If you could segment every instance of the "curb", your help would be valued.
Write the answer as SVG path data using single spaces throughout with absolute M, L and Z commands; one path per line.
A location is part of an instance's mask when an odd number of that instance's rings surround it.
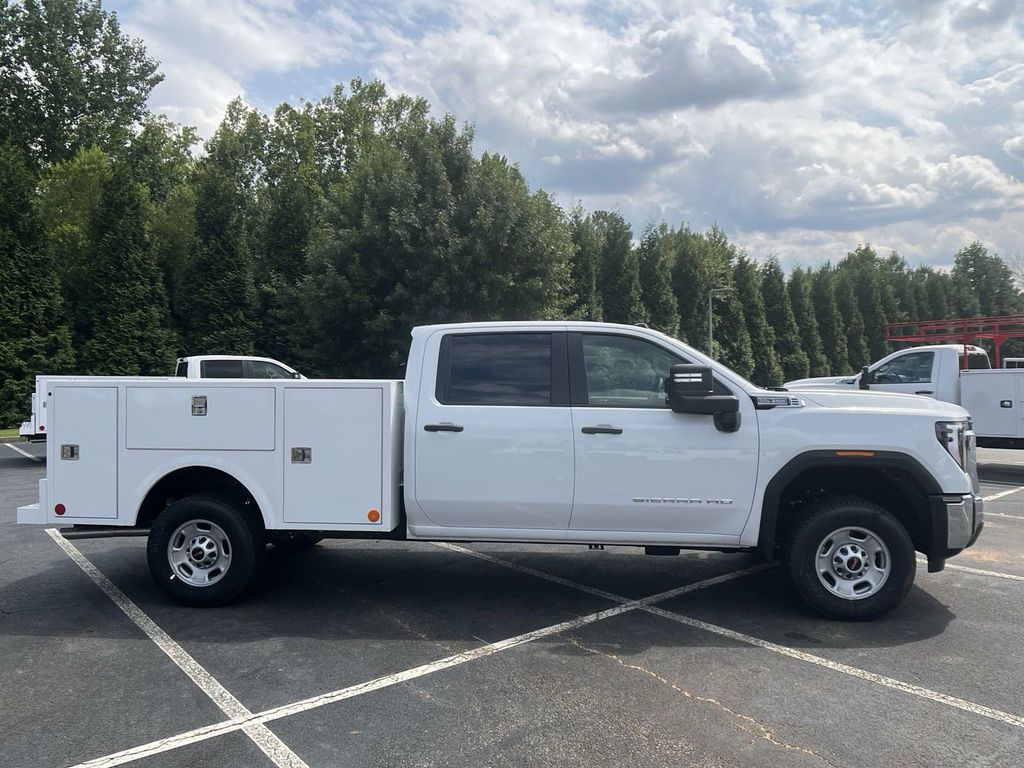
M 0 437 L 0 443 L 14 443 L 25 442 L 24 438 L 19 435 L 18 436 Z

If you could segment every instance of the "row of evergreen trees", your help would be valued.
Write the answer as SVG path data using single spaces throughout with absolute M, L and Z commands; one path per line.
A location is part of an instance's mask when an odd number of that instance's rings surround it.
M 393 375 L 406 351 L 413 324 L 486 319 L 574 318 L 648 324 L 703 348 L 709 288 L 728 287 L 715 301 L 715 356 L 759 384 L 776 385 L 789 378 L 847 372 L 888 352 L 881 327 L 886 321 L 1001 313 L 1020 310 L 1021 298 L 1004 263 L 976 242 L 958 252 L 952 272 L 910 267 L 897 255 L 878 256 L 868 245 L 814 271 L 794 269 L 787 280 L 776 258 L 755 262 L 715 227 L 705 232 L 656 224 L 636 234 L 618 212 L 564 211 L 543 192 L 530 190 L 517 167 L 498 155 L 473 153 L 473 132 L 450 117 L 432 118 L 424 99 L 389 96 L 380 82 L 355 82 L 317 102 L 279 108 L 270 117 L 234 101 L 200 154 L 195 131 L 146 112 L 145 99 L 160 77 L 140 42 L 127 39 L 95 0 L 0 1 L 0 302 L 0 426 L 22 419 L 36 373 L 168 374 L 177 354 L 258 353 L 279 358 L 314 376 Z M 77 40 L 72 56 L 63 42 Z

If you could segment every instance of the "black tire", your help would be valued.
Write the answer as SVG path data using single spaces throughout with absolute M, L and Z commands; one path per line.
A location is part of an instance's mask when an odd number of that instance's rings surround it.
M 826 498 L 810 506 L 806 517 L 796 528 L 789 543 L 786 563 L 792 584 L 803 600 L 815 611 L 829 618 L 845 620 L 870 620 L 886 614 L 901 604 L 913 585 L 916 571 L 916 557 L 912 540 L 904 527 L 894 516 L 878 505 L 856 496 Z M 875 553 L 876 561 L 858 556 L 857 547 L 862 543 L 861 552 L 869 552 L 879 541 L 885 548 Z M 864 570 L 849 571 L 850 562 Z M 840 596 L 835 590 L 849 590 L 848 596 Z M 860 595 L 853 593 L 858 587 L 863 591 Z M 875 567 L 880 561 L 885 568 Z M 844 541 L 850 545 L 844 550 Z
M 282 532 L 268 533 L 268 542 L 277 548 L 287 552 L 299 551 L 311 548 L 317 545 L 325 537 L 315 532 L 309 532 L 296 531 L 292 532 Z
M 223 605 L 236 597 L 254 579 L 266 548 L 263 527 L 252 524 L 242 512 L 237 504 L 219 496 L 193 495 L 172 503 L 154 521 L 148 538 L 147 555 L 150 572 L 160 587 L 180 603 L 198 606 Z M 209 573 L 215 573 L 211 583 L 201 586 L 188 583 L 189 573 L 201 574 L 203 567 L 192 567 L 193 560 L 176 568 L 171 562 L 170 545 L 177 532 L 179 544 L 175 550 L 180 554 L 187 546 L 187 536 L 197 534 L 193 539 L 207 537 L 194 551 L 199 552 L 204 544 L 217 554 Z M 192 526 L 189 533 L 179 533 L 183 526 Z M 217 564 L 225 564 L 217 575 Z M 202 576 L 192 576 L 196 581 Z

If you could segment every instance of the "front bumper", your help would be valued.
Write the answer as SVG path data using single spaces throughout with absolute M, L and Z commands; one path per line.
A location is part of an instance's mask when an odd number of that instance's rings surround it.
M 965 494 L 930 496 L 930 503 L 932 522 L 932 541 L 930 549 L 927 553 L 929 564 L 929 571 L 941 570 L 946 558 L 954 556 L 977 541 L 984 526 L 984 501 L 978 494 Z

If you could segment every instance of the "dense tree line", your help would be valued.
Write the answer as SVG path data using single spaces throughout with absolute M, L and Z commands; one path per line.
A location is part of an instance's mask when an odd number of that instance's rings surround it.
M 0 427 L 23 418 L 35 373 L 168 374 L 177 354 L 260 353 L 283 359 L 312 376 L 395 375 L 415 324 L 469 320 L 567 318 L 648 324 L 704 349 L 709 289 L 729 288 L 714 298 L 715 356 L 759 384 L 778 385 L 786 379 L 847 372 L 888 352 L 882 329 L 884 322 L 1019 312 L 1022 299 L 1004 262 L 977 242 L 961 249 L 950 272 L 911 267 L 896 254 L 881 255 L 863 244 L 834 264 L 784 273 L 775 257 L 754 261 L 715 226 L 704 232 L 657 223 L 637 234 L 617 211 L 562 210 L 545 192 L 531 190 L 517 166 L 497 154 L 473 154 L 473 130 L 450 116 L 432 118 L 425 100 L 388 94 L 381 83 L 355 81 L 316 102 L 281 106 L 269 116 L 233 100 L 216 133 L 200 147 L 195 131 L 147 112 L 145 99 L 162 77 L 140 41 L 127 38 L 97 0 L 0 1 Z

